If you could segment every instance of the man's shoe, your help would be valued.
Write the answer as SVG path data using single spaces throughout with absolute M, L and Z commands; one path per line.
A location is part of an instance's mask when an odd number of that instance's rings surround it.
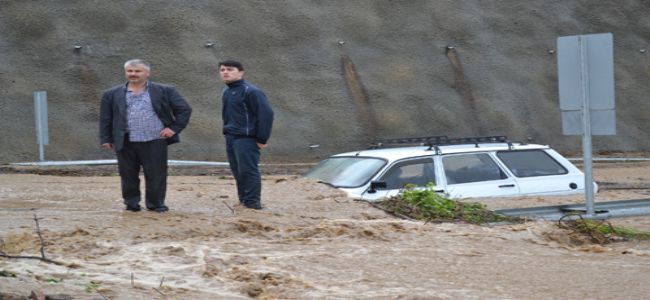
M 139 205 L 135 206 L 131 206 L 127 205 L 126 208 L 127 211 L 137 212 L 141 210 L 141 207 Z
M 246 206 L 245 204 L 245 207 L 249 209 L 261 210 L 264 208 L 261 206 Z
M 161 213 L 169 211 L 168 207 L 164 206 L 160 206 L 162 207 L 159 207 L 153 210 L 156 212 Z

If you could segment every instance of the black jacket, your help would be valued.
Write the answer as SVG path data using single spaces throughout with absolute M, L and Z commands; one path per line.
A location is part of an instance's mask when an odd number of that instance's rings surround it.
M 255 138 L 258 143 L 266 144 L 271 134 L 274 114 L 265 94 L 259 88 L 242 79 L 229 84 L 222 94 L 223 102 L 222 116 L 223 122 L 223 134 L 228 134 Z
M 148 89 L 152 105 L 154 110 L 164 126 L 173 130 L 176 134 L 167 140 L 168 144 L 176 143 L 180 141 L 179 134 L 188 124 L 192 110 L 188 103 L 177 91 L 175 87 L 168 85 L 152 82 L 148 82 Z M 127 131 L 126 98 L 125 83 L 111 88 L 104 92 L 101 100 L 100 115 L 100 123 L 99 130 L 100 144 L 111 143 L 115 145 L 115 150 L 119 151 L 123 148 L 125 135 Z

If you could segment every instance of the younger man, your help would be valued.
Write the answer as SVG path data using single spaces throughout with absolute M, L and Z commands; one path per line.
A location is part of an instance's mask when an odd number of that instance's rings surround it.
M 239 200 L 245 207 L 253 209 L 261 209 L 261 175 L 259 169 L 260 149 L 267 147 L 267 142 L 271 134 L 273 119 L 273 110 L 269 104 L 266 96 L 260 89 L 243 79 L 244 71 L 243 65 L 239 62 L 231 60 L 219 62 L 219 71 L 222 81 L 227 85 L 222 94 L 223 105 L 222 110 L 223 128 L 222 132 L 225 136 L 228 159 L 232 173 L 235 177 Z

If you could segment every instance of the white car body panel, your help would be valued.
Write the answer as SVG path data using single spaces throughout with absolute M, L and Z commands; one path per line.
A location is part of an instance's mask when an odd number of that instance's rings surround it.
M 372 181 L 378 181 L 392 168 L 411 159 L 432 158 L 435 168 L 435 190 L 445 194 L 451 198 L 492 197 L 501 197 L 535 195 L 559 195 L 584 193 L 584 174 L 569 161 L 548 146 L 532 144 L 485 143 L 475 146 L 474 144 L 448 145 L 441 146 L 435 151 L 426 146 L 390 148 L 356 151 L 334 155 L 330 158 L 345 157 L 368 157 L 385 159 L 387 163 L 363 185 L 356 187 L 337 187 L 352 198 L 373 201 L 377 201 L 387 197 L 396 196 L 401 189 L 377 189 L 374 193 L 369 190 Z M 486 157 L 482 153 L 488 154 L 506 178 L 499 178 L 494 180 L 460 183 L 448 183 L 445 172 L 445 157 L 464 154 Z M 531 151 L 536 153 L 543 151 L 566 170 L 566 174 L 523 177 L 517 177 L 499 157 L 497 153 L 515 153 L 519 151 Z

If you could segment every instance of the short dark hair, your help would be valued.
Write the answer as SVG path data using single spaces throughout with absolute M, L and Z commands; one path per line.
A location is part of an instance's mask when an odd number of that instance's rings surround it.
M 243 71 L 244 69 L 243 64 L 237 61 L 231 60 L 224 60 L 226 61 L 219 62 L 219 66 L 235 67 L 236 68 L 240 71 Z

